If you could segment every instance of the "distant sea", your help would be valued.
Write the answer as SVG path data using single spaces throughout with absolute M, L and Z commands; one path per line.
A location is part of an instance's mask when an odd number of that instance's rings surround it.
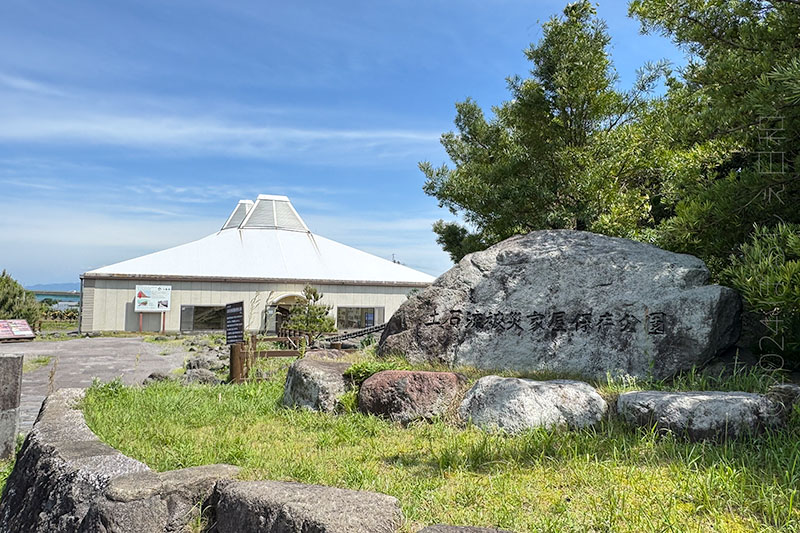
M 80 298 L 80 283 L 54 283 L 52 284 L 39 284 L 26 287 L 25 289 L 36 292 L 36 298 L 40 301 L 49 298 L 62 302 L 79 302 Z M 68 292 L 73 294 L 62 294 Z

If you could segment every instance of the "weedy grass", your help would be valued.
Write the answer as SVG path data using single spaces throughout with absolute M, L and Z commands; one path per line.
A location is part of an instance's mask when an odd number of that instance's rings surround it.
M 22 372 L 25 373 L 33 372 L 39 368 L 49 365 L 52 359 L 52 356 L 46 355 L 28 358 L 24 358 L 23 361 Z
M 291 480 L 385 493 L 398 497 L 407 520 L 404 531 L 416 531 L 428 524 L 443 523 L 498 527 L 515 531 L 602 532 L 683 531 L 800 531 L 800 410 L 794 414 L 787 428 L 755 439 L 724 444 L 688 443 L 650 431 L 629 428 L 611 419 L 584 431 L 538 430 L 511 437 L 435 421 L 402 427 L 379 418 L 354 412 L 354 396 L 340 414 L 326 414 L 283 408 L 280 404 L 286 372 L 286 361 L 272 361 L 275 366 L 265 381 L 236 385 L 181 387 L 172 383 L 156 383 L 146 387 L 126 387 L 117 382 L 90 387 L 82 406 L 89 425 L 105 442 L 161 471 L 204 464 L 227 463 L 241 466 L 246 479 Z M 608 397 L 631 388 L 668 388 L 672 385 L 611 382 L 597 383 Z M 730 388 L 744 384 L 761 391 L 772 378 L 750 374 L 731 378 Z M 696 375 L 677 380 L 673 388 L 688 390 L 712 385 L 707 378 Z
M 5 461 L 0 459 L 0 495 L 3 491 L 8 477 L 10 475 L 14 465 L 14 460 L 9 460 Z
M 43 331 L 53 332 L 58 331 L 62 331 L 66 332 L 70 331 L 74 331 L 78 329 L 78 320 L 42 320 L 40 329 Z

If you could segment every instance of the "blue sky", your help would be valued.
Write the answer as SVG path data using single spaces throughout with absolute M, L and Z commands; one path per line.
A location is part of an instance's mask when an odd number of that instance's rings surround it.
M 207 0 L 143 0 L 128 2 L 6 0 L 0 10 L 0 266 L 26 285 L 75 281 L 85 271 L 199 238 L 218 230 L 240 197 L 254 199 L 259 193 L 288 195 L 313 232 L 386 258 L 395 257 L 410 266 L 437 276 L 452 265 L 429 227 L 437 218 L 454 218 L 421 191 L 425 179 L 417 168 L 418 161 L 447 162 L 438 137 L 453 128 L 454 103 L 473 96 L 486 110 L 507 98 L 505 77 L 530 70 L 522 51 L 541 38 L 541 23 L 564 9 L 565 1 L 449 1 L 243 2 Z M 597 6 L 612 35 L 612 55 L 624 89 L 629 87 L 643 62 L 667 58 L 680 63 L 682 55 L 664 38 L 640 35 L 638 23 L 626 17 L 626 1 L 605 1 Z

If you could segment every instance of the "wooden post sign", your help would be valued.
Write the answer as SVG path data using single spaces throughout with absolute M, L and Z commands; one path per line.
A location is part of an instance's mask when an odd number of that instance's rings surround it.
M 244 342 L 244 302 L 237 302 L 235 303 L 226 304 L 226 344 L 230 345 Z
M 244 337 L 244 306 L 243 302 L 235 302 L 237 303 L 226 304 L 226 344 L 230 345 L 230 363 L 229 367 L 230 377 L 230 381 L 234 383 L 241 383 L 243 380 L 243 364 L 242 357 Z

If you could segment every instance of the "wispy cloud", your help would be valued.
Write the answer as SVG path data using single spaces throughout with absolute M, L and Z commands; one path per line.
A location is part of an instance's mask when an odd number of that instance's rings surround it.
M 17 91 L 49 96 L 64 96 L 65 93 L 49 85 L 26 78 L 0 73 L 0 86 Z
M 436 144 L 440 133 L 408 130 L 374 129 L 349 130 L 345 129 L 321 129 L 275 126 L 257 126 L 214 119 L 203 120 L 183 117 L 165 116 L 138 117 L 122 115 L 92 115 L 55 117 L 7 115 L 0 117 L 4 125 L 0 132 L 0 142 L 53 143 L 68 145 L 116 146 L 163 152 L 177 149 L 188 152 L 224 154 L 254 158 L 275 158 L 280 159 L 303 157 L 330 159 L 357 154 L 360 158 L 378 156 L 383 158 L 413 153 L 412 146 Z

